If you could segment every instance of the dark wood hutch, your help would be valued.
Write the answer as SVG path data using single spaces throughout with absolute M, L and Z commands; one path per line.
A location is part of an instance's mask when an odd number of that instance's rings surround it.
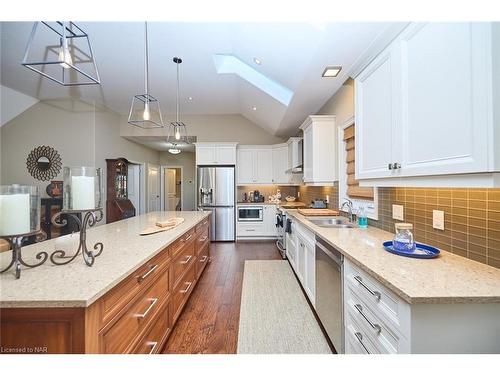
M 107 191 L 106 214 L 106 222 L 110 223 L 131 217 L 136 216 L 136 210 L 133 204 L 128 198 L 127 188 L 128 178 L 128 166 L 129 162 L 124 158 L 118 158 L 116 159 L 106 159 L 107 165 Z

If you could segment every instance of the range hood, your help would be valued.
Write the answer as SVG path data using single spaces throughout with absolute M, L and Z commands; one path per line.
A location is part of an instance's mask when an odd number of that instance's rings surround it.
M 292 174 L 303 174 L 303 139 L 298 137 L 293 137 L 288 140 L 287 144 L 288 144 L 289 166 L 290 168 L 285 173 Z

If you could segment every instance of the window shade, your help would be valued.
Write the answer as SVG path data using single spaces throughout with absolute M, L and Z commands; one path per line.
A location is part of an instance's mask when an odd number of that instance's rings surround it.
M 344 130 L 344 140 L 346 152 L 346 160 L 347 166 L 346 170 L 347 178 L 347 194 L 349 197 L 373 200 L 374 196 L 373 188 L 365 187 L 360 187 L 358 180 L 355 179 L 355 125 L 353 124 Z

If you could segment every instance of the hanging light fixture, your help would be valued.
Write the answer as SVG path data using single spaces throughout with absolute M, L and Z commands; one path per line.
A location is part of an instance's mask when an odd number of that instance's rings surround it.
M 88 35 L 79 27 L 75 23 L 58 21 L 54 22 L 46 22 L 40 21 L 34 23 L 26 48 L 24 57 L 21 64 L 31 70 L 38 73 L 51 80 L 64 86 L 71 86 L 100 84 L 100 79 L 97 67 Z M 47 45 L 47 41 L 52 44 Z
M 129 114 L 128 123 L 146 129 L 160 128 L 164 127 L 159 100 L 149 94 L 149 62 L 148 39 L 148 31 L 147 22 L 145 22 L 145 47 L 144 51 L 145 55 L 144 61 L 145 73 L 144 71 L 145 79 L 145 93 L 133 97 Z
M 176 155 L 181 153 L 181 151 L 178 147 L 178 145 L 174 143 L 168 150 L 169 153 L 172 154 Z
M 179 92 L 179 66 L 182 62 L 182 59 L 178 57 L 174 57 L 172 61 L 176 64 L 177 72 L 177 85 L 176 108 L 176 121 L 170 123 L 169 130 L 167 137 L 167 141 L 173 144 L 179 142 L 183 138 L 184 143 L 189 143 L 186 125 L 180 121 L 180 115 Z

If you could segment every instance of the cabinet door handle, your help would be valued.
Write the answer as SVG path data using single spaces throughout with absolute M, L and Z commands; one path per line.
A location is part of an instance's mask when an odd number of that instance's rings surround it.
M 142 319 L 144 319 L 149 313 L 153 307 L 158 301 L 158 298 L 153 298 L 149 300 L 151 301 L 151 303 L 144 313 L 140 314 L 135 314 L 135 317 Z
M 245 231 L 249 232 L 253 232 L 256 230 L 254 229 L 245 229 Z
M 388 164 L 388 169 L 391 170 L 393 169 L 393 164 L 391 163 Z
M 399 163 L 394 163 L 393 165 L 393 169 L 401 169 L 401 164 Z
M 378 334 L 381 332 L 381 326 L 378 324 L 376 324 L 372 323 L 364 313 L 363 310 L 362 305 L 358 304 L 355 304 L 354 306 L 359 313 L 368 323 Z
M 192 234 L 190 234 L 190 235 L 186 237 L 187 238 L 180 240 L 183 242 L 185 242 L 190 241 L 188 240 L 192 238 Z
M 204 263 L 208 257 L 207 256 L 203 256 L 200 260 L 201 263 Z
M 185 264 L 189 263 L 190 259 L 191 261 L 192 255 L 189 255 L 185 260 L 180 262 L 180 264 Z
M 381 296 L 380 292 L 376 291 L 372 291 L 369 287 L 364 284 L 362 279 L 361 276 L 357 275 L 358 276 L 354 276 L 354 279 L 363 287 L 372 295 L 378 300 L 382 299 L 381 298 Z
M 355 335 L 359 342 L 362 346 L 366 352 L 367 354 L 371 354 L 369 350 L 367 348 L 362 340 L 363 340 L 363 336 L 362 333 L 358 332 L 356 332 Z
M 149 353 L 147 354 L 153 354 L 153 352 L 154 352 L 156 348 L 158 343 L 157 341 L 152 341 L 154 342 L 148 342 L 148 345 L 151 345 L 152 347 Z
M 159 265 L 155 265 L 151 267 L 148 272 L 147 271 L 144 275 L 140 276 L 137 277 L 138 282 L 142 282 L 145 279 L 152 273 L 153 273 L 158 266 Z
M 188 292 L 192 284 L 192 282 L 188 282 L 187 284 L 188 284 L 186 288 L 186 289 L 180 291 L 181 294 L 184 294 Z

